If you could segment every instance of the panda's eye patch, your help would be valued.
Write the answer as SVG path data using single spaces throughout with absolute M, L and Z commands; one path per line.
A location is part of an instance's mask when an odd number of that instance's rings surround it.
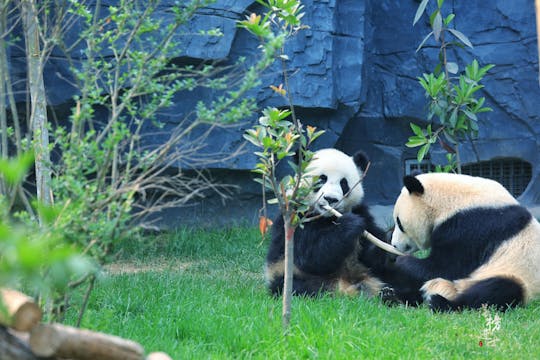
M 321 189 L 322 185 L 326 183 L 327 181 L 327 176 L 323 174 L 321 175 L 320 175 L 317 181 L 314 185 L 313 188 L 313 192 L 317 192 Z
M 348 182 L 346 178 L 342 178 L 340 182 L 340 187 L 341 185 L 342 192 L 344 195 L 349 192 L 350 188 L 348 184 Z
M 405 233 L 405 231 L 402 225 L 399 217 L 397 217 L 396 220 L 397 225 L 401 232 Z

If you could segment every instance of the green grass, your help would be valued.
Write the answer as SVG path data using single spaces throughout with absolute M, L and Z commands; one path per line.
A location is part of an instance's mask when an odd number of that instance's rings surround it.
M 114 334 L 140 342 L 147 351 L 165 351 L 175 359 L 450 359 L 540 359 L 540 302 L 499 315 L 501 328 L 486 338 L 483 334 L 487 322 L 481 310 L 452 314 L 433 314 L 426 308 L 387 307 L 374 299 L 325 296 L 317 299 L 294 298 L 290 332 L 284 336 L 281 325 L 281 300 L 268 296 L 264 285 L 262 268 L 267 244 L 260 245 L 260 237 L 255 229 L 238 229 L 211 232 L 197 231 L 183 231 L 167 236 L 154 237 L 125 244 L 122 260 L 130 272 L 122 273 L 104 273 L 97 283 L 83 321 L 83 327 Z M 75 321 L 74 311 L 68 314 L 68 324 Z M 492 317 L 496 312 L 487 312 Z

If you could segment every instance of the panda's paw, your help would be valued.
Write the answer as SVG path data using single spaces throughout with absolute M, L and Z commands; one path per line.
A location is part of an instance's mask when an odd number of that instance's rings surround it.
M 338 223 L 346 236 L 352 235 L 356 236 L 362 233 L 365 229 L 365 222 L 364 218 L 352 213 L 347 213 L 337 220 Z
M 399 303 L 399 299 L 394 288 L 393 288 L 389 286 L 384 286 L 379 292 L 379 296 L 381 300 L 385 303 L 390 304 L 394 304 Z
M 434 296 L 440 296 L 446 299 L 454 300 L 457 296 L 457 290 L 454 283 L 452 281 L 441 278 L 436 278 L 425 282 L 421 289 L 423 299 L 427 303 L 431 303 Z
M 455 310 L 455 307 L 451 301 L 440 295 L 432 295 L 428 303 L 429 308 L 434 312 L 450 312 Z

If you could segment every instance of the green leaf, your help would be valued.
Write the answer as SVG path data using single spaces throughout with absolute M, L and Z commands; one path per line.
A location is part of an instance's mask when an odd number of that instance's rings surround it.
M 410 148 L 417 147 L 426 144 L 426 139 L 424 138 L 415 137 L 413 136 L 414 137 L 409 137 L 409 139 L 407 143 L 405 145 Z
M 0 159 L 0 174 L 2 174 L 7 182 L 11 184 L 18 184 L 23 180 L 32 164 L 33 164 L 34 158 L 32 153 L 26 153 L 17 158 L 11 159 Z
M 440 63 L 438 63 L 435 68 L 434 70 L 434 74 L 437 75 L 441 73 L 442 64 Z
M 458 144 L 458 142 L 454 135 L 449 131 L 445 130 L 443 133 L 445 137 L 451 144 L 456 145 Z
M 244 133 L 246 134 L 243 134 L 244 139 L 245 139 L 254 145 L 258 147 L 260 147 L 262 145 L 258 139 L 250 134 Z
M 449 122 L 451 126 L 452 127 L 456 127 L 458 115 L 458 107 L 454 108 L 449 118 Z
M 442 22 L 442 17 L 439 11 L 437 13 L 434 18 L 432 27 L 433 29 L 434 37 L 436 41 L 439 41 L 442 30 L 443 23 Z
M 274 141 L 269 137 L 264 137 L 262 140 L 263 147 L 268 148 L 272 147 L 274 145 Z
M 444 21 L 446 27 L 447 26 L 448 26 L 455 17 L 455 14 L 452 13 L 450 14 L 446 17 Z
M 468 37 L 459 31 L 454 29 L 448 28 L 447 30 L 449 31 L 464 44 L 469 47 L 472 48 L 474 47 L 468 38 Z
M 427 5 L 429 1 L 430 0 L 422 0 L 422 1 L 419 5 L 416 12 L 413 23 L 413 27 L 416 24 L 423 14 Z
M 430 146 L 429 142 L 428 144 L 426 144 L 420 148 L 417 154 L 417 161 L 420 163 L 422 161 L 429 150 Z
M 446 65 L 446 69 L 449 73 L 453 74 L 457 74 L 459 70 L 458 64 L 454 62 L 447 62 Z
M 428 33 L 422 41 L 417 48 L 415 52 L 418 52 L 423 46 L 428 39 L 433 35 L 433 31 L 429 32 L 431 33 Z
M 481 79 L 490 69 L 491 69 L 496 66 L 493 64 L 488 64 L 480 69 L 478 74 Z
M 472 112 L 467 110 L 462 110 L 465 115 L 474 122 L 478 121 L 477 115 Z
M 489 112 L 493 111 L 493 109 L 489 107 L 483 107 L 476 111 L 476 113 Z
M 413 132 L 418 136 L 424 138 L 425 136 L 423 131 L 420 126 L 417 125 L 413 123 L 410 123 L 410 126 Z

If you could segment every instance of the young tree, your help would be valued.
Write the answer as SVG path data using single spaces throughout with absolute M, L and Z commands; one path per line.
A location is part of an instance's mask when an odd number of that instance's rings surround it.
M 116 241 L 131 234 L 134 220 L 168 207 L 180 205 L 204 196 L 206 191 L 222 191 L 202 170 L 235 155 L 230 153 L 202 155 L 209 133 L 218 127 L 230 125 L 251 115 L 256 107 L 255 100 L 245 96 L 248 91 L 259 84 L 260 73 L 273 63 L 285 35 L 276 31 L 261 44 L 263 51 L 250 61 L 229 59 L 226 65 L 204 62 L 186 65 L 174 60 L 182 56 L 182 40 L 187 36 L 217 37 L 222 35 L 218 29 L 209 28 L 196 34 L 188 34 L 186 25 L 198 10 L 214 2 L 210 0 L 194 0 L 171 5 L 168 19 L 161 16 L 162 3 L 158 0 L 121 0 L 112 5 L 102 6 L 101 2 L 22 0 L 16 3 L 1 2 L 13 23 L 25 16 L 25 34 L 33 34 L 33 39 L 26 39 L 28 57 L 36 74 L 29 76 L 31 84 L 38 84 L 32 104 L 32 115 L 40 113 L 41 127 L 35 133 L 41 140 L 38 155 L 52 147 L 60 155 L 54 163 L 44 159 L 40 164 L 52 167 L 52 179 L 45 182 L 54 196 L 55 207 L 61 209 L 54 221 L 55 231 L 68 241 L 78 245 L 100 265 L 112 260 Z M 62 48 L 72 65 L 73 83 L 77 89 L 72 114 L 68 121 L 47 124 L 46 113 L 33 104 L 45 105 L 42 78 L 45 64 L 53 48 L 59 52 Z M 191 112 L 179 115 L 178 126 L 171 126 L 162 119 L 162 114 L 172 108 L 174 101 L 182 101 L 182 96 L 196 89 L 202 89 L 217 96 L 202 98 Z M 72 281 L 56 300 L 63 302 L 62 310 L 69 305 L 71 291 L 85 284 L 90 294 L 95 280 L 93 272 Z M 19 139 L 8 123 L 1 129 L 12 136 L 7 139 L 22 149 L 31 138 L 22 134 Z M 73 24 L 77 24 L 79 38 L 74 41 L 65 34 Z M 156 145 L 147 139 L 158 134 L 164 141 Z M 69 57 L 75 47 L 82 56 L 76 60 Z M 11 84 L 3 77 L 4 84 L 9 93 Z M 42 147 L 47 138 L 51 140 L 51 145 Z M 13 130 L 18 127 L 13 112 Z M 185 167 L 193 169 L 187 176 Z M 9 36 L 6 30 L 1 40 Z M 84 299 L 79 317 L 84 311 Z M 10 46 L 7 40 L 2 45 Z
M 407 147 L 420 147 L 417 154 L 417 159 L 420 163 L 430 149 L 432 145 L 438 141 L 447 152 L 448 165 L 442 166 L 437 166 L 437 171 L 456 171 L 461 174 L 460 143 L 467 139 L 475 139 L 478 134 L 478 114 L 492 110 L 488 107 L 484 107 L 485 97 L 477 97 L 477 91 L 484 87 L 480 83 L 486 73 L 495 65 L 487 65 L 481 68 L 476 60 L 466 66 L 464 73 L 458 75 L 459 65 L 455 62 L 449 60 L 448 48 L 453 45 L 473 47 L 469 39 L 461 32 L 451 26 L 455 18 L 455 14 L 443 15 L 442 8 L 445 0 L 436 0 L 437 6 L 428 18 L 432 31 L 428 33 L 418 47 L 418 52 L 431 37 L 439 44 L 438 62 L 433 73 L 425 73 L 418 79 L 429 101 L 429 110 L 427 119 L 430 124 L 424 129 L 412 123 L 410 125 L 414 133 L 407 143 Z M 418 7 L 413 23 L 416 24 L 426 11 L 429 0 L 422 0 Z M 433 130 L 432 125 L 434 116 L 438 121 L 438 127 Z M 448 42 L 448 36 L 452 36 L 457 42 Z
M 306 168 L 313 155 L 309 148 L 313 141 L 323 133 L 309 126 L 305 130 L 296 115 L 288 84 L 287 58 L 281 46 L 280 55 L 285 86 L 271 86 L 279 94 L 287 97 L 289 110 L 281 110 L 274 108 L 265 109 L 258 125 L 246 132 L 245 138 L 257 147 L 262 148 L 262 152 L 256 152 L 259 158 L 259 162 L 254 171 L 261 176 L 260 182 L 263 186 L 263 194 L 268 188 L 276 197 L 270 201 L 278 204 L 279 210 L 284 222 L 285 242 L 285 259 L 282 317 L 283 326 L 287 330 L 290 325 L 292 292 L 294 249 L 294 237 L 295 229 L 308 219 L 302 217 L 310 207 L 305 201 L 307 193 L 312 190 L 304 178 Z M 245 21 L 239 24 L 262 38 L 271 38 L 271 30 L 272 26 L 283 29 L 289 37 L 302 28 L 301 22 L 303 5 L 298 0 L 269 0 L 268 2 L 258 1 L 267 8 L 268 12 L 262 19 L 260 15 L 253 14 Z M 279 163 L 295 155 L 295 151 L 298 156 L 297 162 L 288 161 L 294 173 L 278 181 L 276 171 Z M 262 230 L 266 229 L 266 217 L 262 217 Z
M 52 201 L 52 192 L 50 186 L 51 177 L 49 139 L 47 112 L 46 107 L 47 107 L 43 77 L 43 71 L 47 55 L 47 51 L 42 51 L 40 41 L 40 27 L 38 15 L 38 8 L 36 0 L 21 0 L 21 11 L 26 49 L 28 75 L 29 89 L 31 102 L 29 119 L 32 131 L 32 140 L 34 149 L 37 199 L 43 206 L 51 205 Z

